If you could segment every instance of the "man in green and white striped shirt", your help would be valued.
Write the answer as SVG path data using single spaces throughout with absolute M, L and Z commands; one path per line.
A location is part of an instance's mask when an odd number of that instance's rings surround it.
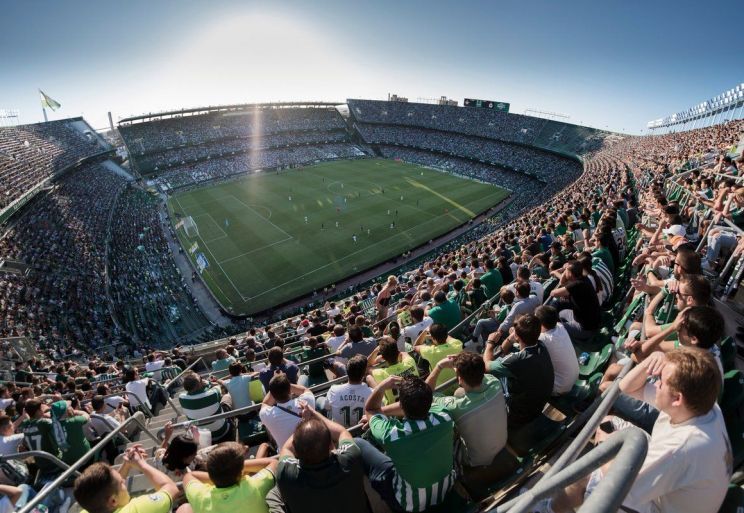
M 183 386 L 186 393 L 179 395 L 178 399 L 186 417 L 191 420 L 198 420 L 221 413 L 223 409 L 221 403 L 222 395 L 219 387 L 204 383 L 199 375 L 192 371 L 188 371 L 183 378 Z M 227 420 L 221 419 L 202 426 L 211 431 L 213 444 L 229 439 L 231 425 Z
M 393 511 L 420 512 L 429 507 L 442 503 L 455 481 L 453 454 L 454 422 L 441 406 L 432 406 L 433 394 L 424 381 L 417 377 L 402 378 L 398 376 L 390 376 L 381 382 L 375 389 L 365 405 L 365 413 L 369 419 L 370 435 L 386 450 L 384 455 L 371 444 L 361 439 L 354 440 L 362 451 L 363 461 L 372 485 Z M 385 392 L 394 388 L 399 390 L 399 402 L 382 408 L 382 402 Z

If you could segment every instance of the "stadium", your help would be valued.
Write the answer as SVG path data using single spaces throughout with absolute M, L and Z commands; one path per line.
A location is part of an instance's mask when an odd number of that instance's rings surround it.
M 726 91 L 706 82 L 705 98 L 688 93 L 670 115 L 644 109 L 645 128 L 630 131 L 529 107 L 520 113 L 508 96 L 411 99 L 392 94 L 360 94 L 353 81 L 330 87 L 324 100 L 311 100 L 312 76 L 285 99 L 191 105 L 202 100 L 198 89 L 181 83 L 189 99 L 150 113 L 144 87 L 119 100 L 143 112 L 115 119 L 110 111 L 71 116 L 94 105 L 95 75 L 86 64 L 88 87 L 73 107 L 50 89 L 38 90 L 40 119 L 22 118 L 11 108 L 0 110 L 0 497 L 3 512 L 77 513 L 375 512 L 737 512 L 744 508 L 744 156 L 744 85 L 724 74 Z M 24 83 L 20 63 L 7 83 Z M 469 83 L 462 62 L 454 80 Z M 267 52 L 281 60 L 281 45 Z M 17 100 L 2 88 L 2 102 Z M 18 10 L 18 23 L 32 12 Z

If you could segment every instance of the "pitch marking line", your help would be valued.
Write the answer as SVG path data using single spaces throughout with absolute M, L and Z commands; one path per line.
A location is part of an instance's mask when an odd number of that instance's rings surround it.
M 223 230 L 213 217 L 209 213 L 201 214 L 193 217 L 196 218 L 202 217 L 209 217 L 210 219 L 215 225 L 222 233 L 222 235 L 211 239 L 207 240 L 202 239 L 203 242 L 208 243 L 223 239 L 228 237 L 227 233 Z
M 205 248 L 210 254 L 215 264 L 219 267 L 222 272 L 234 289 L 239 296 L 246 302 L 246 299 L 223 268 L 212 252 L 207 243 L 199 235 L 199 238 L 202 242 Z M 213 280 L 222 293 L 225 298 L 229 300 L 228 297 L 217 283 L 215 278 L 215 280 Z M 180 208 L 183 210 L 183 208 L 178 198 L 176 198 L 176 202 L 178 203 Z
M 260 214 L 254 209 L 244 202 L 233 195 L 231 195 L 226 197 L 231 197 L 243 205 L 257 216 L 264 220 L 270 224 L 289 238 L 293 238 L 293 236 L 269 220 L 269 218 L 264 217 Z M 268 207 L 264 207 L 269 211 L 269 217 L 271 217 L 272 212 Z
M 294 278 L 276 286 L 266 290 L 256 295 L 245 298 L 243 295 L 244 300 L 253 300 L 277 289 L 314 273 L 320 270 L 343 261 L 356 254 L 369 250 L 369 248 L 373 247 L 382 243 L 386 243 L 397 236 L 405 234 L 411 231 L 419 229 L 423 225 L 439 219 L 451 214 L 447 213 L 435 216 L 406 230 L 398 232 L 392 236 L 372 244 L 363 248 L 310 271 L 307 272 Z M 494 196 L 499 193 L 497 192 L 486 197 Z
M 286 238 L 258 248 L 252 250 L 233 257 L 228 258 L 219 262 L 224 263 L 238 259 L 253 253 L 261 251 L 268 248 L 288 241 L 294 239 L 291 236 Z

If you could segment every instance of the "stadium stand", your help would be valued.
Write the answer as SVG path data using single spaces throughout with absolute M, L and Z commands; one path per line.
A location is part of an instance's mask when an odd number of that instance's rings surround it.
M 723 320 L 734 318 L 736 303 L 722 301 L 739 293 L 744 265 L 744 192 L 736 154 L 744 124 L 737 122 L 678 134 L 604 142 L 577 135 L 562 139 L 583 161 L 583 174 L 561 190 L 541 189 L 539 199 L 445 247 L 415 268 L 406 268 L 354 295 L 310 309 L 305 314 L 182 351 L 148 352 L 129 362 L 105 362 L 95 350 L 104 328 L 75 321 L 93 342 L 86 348 L 69 337 L 39 346 L 37 358 L 13 362 L 13 378 L 0 393 L 5 405 L 3 460 L 34 459 L 24 480 L 4 468 L 8 502 L 25 513 L 40 503 L 53 510 L 66 510 L 72 499 L 92 513 L 126 505 L 164 513 L 181 504 L 181 513 L 242 507 L 274 512 L 316 511 L 330 507 L 345 511 L 503 511 L 516 504 L 524 510 L 567 511 L 589 502 L 649 511 L 735 511 L 742 494 L 739 470 L 744 459 L 742 374 L 736 368 L 737 344 Z M 119 313 L 158 282 L 126 283 L 140 266 L 176 281 L 160 235 L 145 230 L 159 226 L 155 199 L 115 178 L 83 180 L 95 167 L 73 172 L 17 220 L 50 221 L 43 213 L 64 204 L 83 231 L 76 250 L 60 246 L 57 231 L 18 247 L 31 231 L 14 228 L 6 250 L 45 268 L 44 253 L 59 251 L 61 265 L 86 270 L 103 266 L 104 213 L 121 208 L 139 211 L 122 217 L 125 227 L 113 232 L 114 252 L 125 263 L 116 272 Z M 464 128 L 450 129 L 427 107 L 405 104 L 393 114 L 420 119 L 421 127 L 521 144 L 550 144 L 540 131 L 560 129 L 540 120 L 461 109 Z M 442 156 L 422 148 L 399 148 L 397 137 L 378 148 L 394 158 L 418 159 L 465 174 L 539 183 L 521 173 L 472 162 L 471 155 Z M 354 100 L 349 107 L 383 126 L 380 138 L 397 134 L 373 107 L 381 103 Z M 8 330 L 7 335 L 47 336 L 56 326 L 34 310 L 35 332 Z M 106 434 L 94 430 L 84 443 L 76 428 L 93 424 L 94 414 L 114 428 Z M 4 297 L 26 306 L 37 298 L 17 290 Z M 78 192 L 98 198 L 79 207 L 65 199 Z M 188 296 L 157 295 L 154 302 L 188 304 Z M 42 303 L 60 305 L 63 300 L 43 289 Z M 213 433 L 240 441 L 213 444 Z M 579 480 L 579 485 L 563 490 L 558 484 Z M 32 453 L 15 453 L 21 440 Z M 77 362 L 62 354 L 74 346 Z M 586 475 L 615 457 L 614 464 Z M 65 296 L 71 302 L 89 290 Z M 41 400 L 53 403 L 47 416 Z
M 49 177 L 89 157 L 112 150 L 80 117 L 44 123 L 6 127 L 0 127 L 0 212 Z

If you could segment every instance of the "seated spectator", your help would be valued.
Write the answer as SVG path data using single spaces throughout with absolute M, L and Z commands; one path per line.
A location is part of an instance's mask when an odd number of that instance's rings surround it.
M 277 486 L 287 511 L 295 513 L 313 513 L 327 509 L 329 497 L 333 497 L 334 510 L 340 513 L 347 512 L 371 512 L 364 486 L 365 471 L 362 462 L 361 451 L 348 431 L 341 425 L 327 419 L 306 405 L 302 410 L 302 419 L 282 448 L 276 474 Z
M 235 442 L 226 442 L 216 447 L 208 454 L 206 464 L 207 472 L 188 472 L 183 479 L 184 491 L 189 503 L 179 508 L 179 513 L 234 513 L 238 511 L 268 511 L 266 504 L 266 496 L 274 485 L 277 460 L 273 458 L 264 458 L 246 459 L 245 447 Z M 255 472 L 253 476 L 244 475 Z
M 323 356 L 331 354 L 330 350 L 323 340 L 322 336 L 312 336 L 307 339 L 307 344 L 302 346 L 301 359 L 301 365 L 310 360 L 316 360 Z M 327 363 L 327 359 L 311 363 L 303 367 L 307 374 L 301 376 L 302 384 L 306 386 L 313 386 L 328 381 L 325 369 Z
M 526 314 L 517 319 L 509 335 L 499 346 L 501 357 L 495 359 L 495 351 L 498 344 L 493 333 L 487 342 L 483 357 L 487 370 L 495 376 L 501 379 L 505 394 L 508 411 L 507 424 L 510 433 L 526 425 L 540 415 L 546 403 L 551 397 L 554 384 L 554 371 L 548 350 L 540 340 L 541 324 L 534 314 Z M 515 342 L 519 347 L 519 351 L 515 353 L 511 352 Z
M 264 395 L 262 385 L 255 372 L 251 373 L 245 373 L 245 367 L 239 362 L 232 362 L 229 366 L 229 379 L 220 381 L 224 385 L 231 397 L 232 409 L 235 410 L 251 406 L 255 403 L 251 398 L 251 387 L 260 388 L 262 397 Z
M 507 414 L 504 396 L 500 381 L 493 376 L 485 374 L 485 365 L 482 357 L 476 353 L 464 352 L 455 355 L 451 355 L 439 361 L 434 367 L 425 381 L 433 392 L 439 375 L 443 369 L 451 368 L 455 370 L 459 387 L 453 396 L 434 397 L 433 404 L 442 407 L 453 419 L 459 435 L 463 443 L 458 445 L 456 457 L 460 465 L 469 467 L 486 466 L 491 464 L 498 453 L 506 446 L 507 434 Z M 484 431 L 482 426 L 488 426 L 488 430 Z
M 152 373 L 152 377 L 155 381 L 160 382 L 162 378 L 161 377 L 160 369 L 166 364 L 163 357 L 166 354 L 162 352 L 154 352 L 148 355 L 147 360 L 145 364 L 145 371 L 151 373 Z
M 365 414 L 369 420 L 369 432 L 373 439 L 385 449 L 385 455 L 364 439 L 354 439 L 361 450 L 366 473 L 373 487 L 393 511 L 420 511 L 443 502 L 454 483 L 453 448 L 454 424 L 451 418 L 440 406 L 432 404 L 434 394 L 422 379 L 416 377 L 402 378 L 392 375 L 377 386 L 366 403 Z M 391 388 L 399 388 L 399 403 L 383 410 L 382 403 L 385 392 Z
M 268 352 L 267 361 L 268 359 L 268 366 L 260 371 L 259 378 L 265 390 L 268 390 L 270 381 L 274 375 L 278 372 L 285 374 L 291 383 L 297 383 L 300 375 L 299 368 L 295 363 L 284 358 L 284 353 L 282 347 L 272 347 Z
M 259 416 L 266 429 L 276 443 L 277 448 L 281 448 L 293 432 L 300 419 L 300 402 L 305 402 L 311 407 L 315 408 L 315 398 L 313 393 L 308 389 L 300 385 L 292 384 L 286 374 L 278 373 L 269 381 L 268 392 L 263 401 Z
M 433 321 L 435 323 L 443 324 L 448 330 L 455 328 L 461 319 L 461 314 L 459 305 L 453 301 L 448 299 L 446 293 L 441 290 L 434 295 L 434 306 L 428 309 L 427 314 Z
M 414 351 L 420 355 L 419 365 L 427 371 L 434 368 L 439 361 L 448 356 L 460 353 L 463 349 L 462 341 L 449 337 L 449 331 L 445 325 L 438 323 L 434 323 L 425 331 L 420 334 L 414 346 Z M 438 379 L 437 386 L 455 377 L 455 372 L 451 369 L 445 369 L 440 375 Z
M 579 367 L 575 349 L 567 332 L 559 320 L 558 312 L 552 306 L 542 305 L 535 310 L 535 315 L 541 323 L 541 333 L 539 338 L 549 352 L 554 373 L 553 395 L 560 395 L 569 392 L 579 377 Z
M 487 298 L 491 298 L 498 294 L 501 288 L 504 284 L 504 280 L 501 272 L 497 269 L 494 261 L 490 258 L 485 261 L 485 266 L 486 272 L 480 276 L 480 282 L 484 287 Z
M 551 297 L 562 299 L 559 304 L 564 309 L 559 308 L 559 316 L 565 328 L 574 344 L 590 341 L 599 330 L 600 326 L 601 311 L 595 288 L 584 275 L 582 265 L 574 259 L 566 264 L 559 287 L 551 291 Z
M 236 361 L 235 357 L 229 355 L 225 349 L 218 349 L 215 355 L 216 359 L 212 362 L 211 366 L 213 372 L 219 372 L 227 370 L 232 363 Z
M 413 306 L 410 310 L 412 324 L 403 328 L 403 335 L 407 343 L 412 344 L 416 341 L 421 332 L 428 328 L 434 322 L 430 317 L 426 316 L 424 308 L 420 306 Z
M 527 283 L 530 287 L 530 295 L 536 297 L 539 305 L 543 303 L 543 285 L 538 281 L 531 279 L 531 270 L 526 266 L 520 266 L 517 271 L 516 280 L 507 286 L 510 289 L 516 293 L 516 286 L 521 283 Z
M 88 513 L 110 513 L 115 511 L 121 513 L 134 513 L 144 511 L 151 513 L 169 513 L 180 493 L 178 487 L 168 476 L 151 466 L 146 460 L 147 454 L 141 446 L 135 445 L 126 451 L 123 464 L 118 471 L 104 463 L 93 463 L 74 482 L 74 496 L 79 505 Z M 142 473 L 154 489 L 154 493 L 131 498 L 127 490 L 126 480 L 132 468 Z
M 165 397 L 165 392 L 160 388 L 148 377 L 140 378 L 139 371 L 134 367 L 129 367 L 124 370 L 122 381 L 125 385 L 129 402 L 131 407 L 136 409 L 142 404 L 148 408 L 153 416 L 157 416 L 161 408 L 168 401 Z
M 721 388 L 721 378 L 713 358 L 704 352 L 688 348 L 679 348 L 659 358 L 649 358 L 630 371 L 622 380 L 620 386 L 625 393 L 642 400 L 649 399 L 649 388 L 655 389 L 652 400 L 661 412 L 654 424 L 644 462 L 628 494 L 623 501 L 623 507 L 636 511 L 671 511 L 717 512 L 725 497 L 732 471 L 731 466 L 732 459 L 731 448 L 722 414 L 716 403 Z M 541 505 L 541 511 L 568 512 L 578 508 L 602 478 L 607 469 L 606 465 Z M 614 430 L 626 428 L 628 423 L 611 417 L 607 420 Z M 654 386 L 647 382 L 649 375 L 658 377 Z M 600 429 L 597 436 L 601 441 L 608 435 Z
M 364 412 L 364 406 L 372 390 L 364 381 L 367 371 L 367 359 L 362 355 L 355 355 L 348 361 L 347 368 L 348 383 L 332 385 L 329 389 L 325 397 L 319 396 L 316 400 L 318 409 L 330 412 L 331 420 L 348 428 L 361 422 Z
M 84 427 L 89 421 L 89 415 L 84 411 L 75 409 L 65 400 L 55 402 L 51 406 L 51 414 L 53 429 L 53 434 L 56 444 L 61 450 L 62 456 L 61 460 L 70 465 L 74 463 L 90 450 L 90 444 L 85 435 Z M 74 404 L 77 404 L 77 400 L 74 400 Z
M 370 369 L 370 376 L 368 380 L 369 385 L 373 387 L 388 377 L 394 375 L 403 377 L 412 376 L 418 376 L 417 363 L 408 353 L 400 352 L 396 342 L 388 337 L 385 336 L 378 347 L 368 358 L 368 365 Z M 388 390 L 385 397 L 388 404 L 391 404 L 397 401 L 394 390 Z
M 501 341 L 509 332 L 515 321 L 523 315 L 534 313 L 535 309 L 541 304 L 536 296 L 529 295 L 531 291 L 529 283 L 518 283 L 515 288 L 516 292 L 515 298 L 502 322 L 498 323 L 496 331 L 490 333 L 487 338 L 497 343 Z M 492 325 L 485 327 L 490 330 Z M 476 330 L 478 329 L 478 325 L 476 325 Z M 507 295 L 505 299 L 509 299 Z
M 359 326 L 354 326 L 348 330 L 348 334 L 346 339 L 339 349 L 336 354 L 342 358 L 348 359 L 355 355 L 360 354 L 366 357 L 370 355 L 378 345 L 375 339 L 370 337 L 366 338 L 365 337 L 362 330 Z
M 24 445 L 30 450 L 39 451 L 43 451 L 59 458 L 61 456 L 59 447 L 54 436 L 54 429 L 51 418 L 50 407 L 38 399 L 30 399 L 25 404 L 25 411 L 28 418 L 22 422 L 20 428 L 24 436 Z M 44 477 L 49 477 L 59 473 L 60 469 L 54 464 L 46 460 L 40 459 L 34 462 Z
M 188 371 L 184 374 L 183 386 L 185 393 L 180 394 L 178 398 L 184 414 L 189 420 L 197 420 L 213 416 L 230 409 L 229 404 L 225 404 L 219 386 L 213 386 L 204 382 L 198 374 L 192 371 Z M 211 432 L 212 443 L 219 443 L 220 441 L 232 439 L 233 430 L 231 422 L 226 419 L 218 419 L 202 426 Z

